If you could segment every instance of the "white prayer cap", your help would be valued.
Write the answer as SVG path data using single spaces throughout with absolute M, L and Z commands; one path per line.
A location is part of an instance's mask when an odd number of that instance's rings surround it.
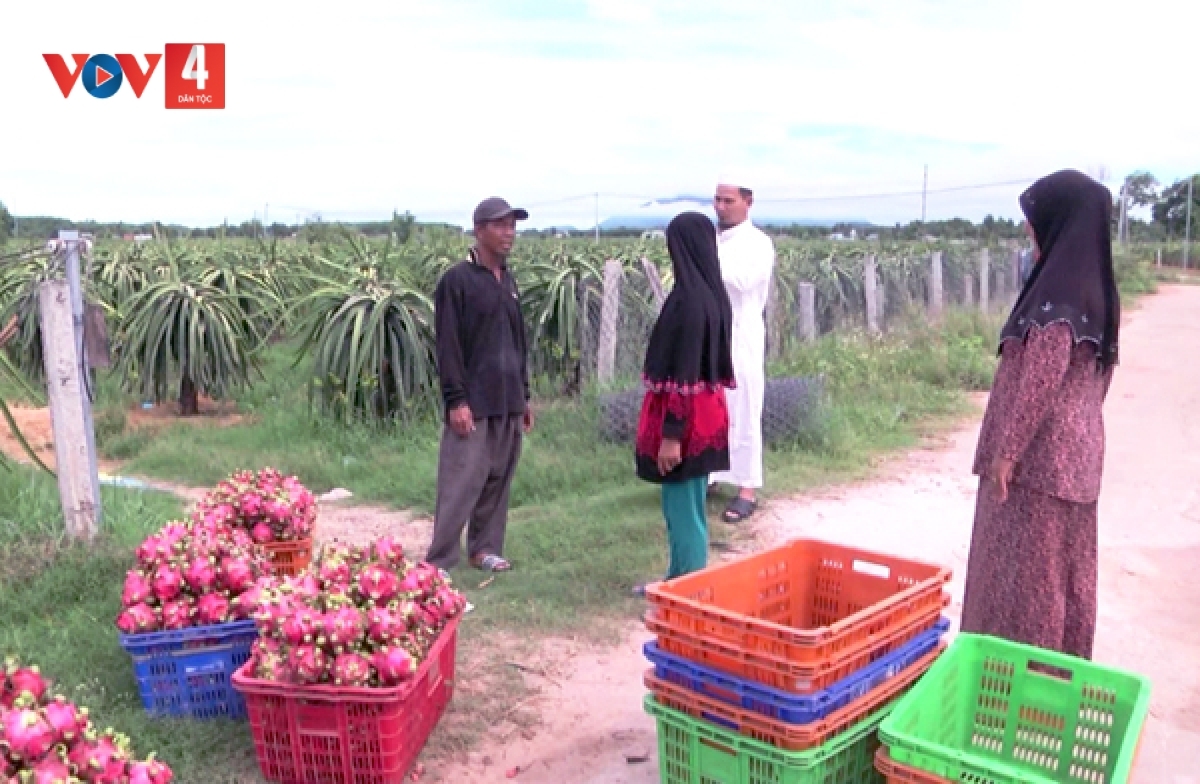
M 716 182 L 717 185 L 726 185 L 753 190 L 753 184 L 754 180 L 747 171 L 735 168 L 732 168 L 721 171 Z

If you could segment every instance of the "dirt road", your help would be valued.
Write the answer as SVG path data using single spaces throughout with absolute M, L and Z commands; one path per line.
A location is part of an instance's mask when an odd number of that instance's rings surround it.
M 1142 673 L 1153 680 L 1152 710 L 1134 781 L 1138 784 L 1200 784 L 1200 549 L 1200 368 L 1193 351 L 1200 342 L 1200 287 L 1167 288 L 1129 315 L 1122 337 L 1122 359 L 1105 409 L 1108 441 L 1106 473 L 1100 507 L 1101 543 L 1101 588 L 1096 660 Z M 642 712 L 642 644 L 650 635 L 633 625 L 624 643 L 613 650 L 578 652 L 565 679 L 532 681 L 542 694 L 536 706 L 545 723 L 531 740 L 487 744 L 464 765 L 437 767 L 441 780 L 466 784 L 507 781 L 506 772 L 519 765 L 521 784 L 650 784 L 659 781 L 653 719 Z M 955 433 L 939 445 L 901 457 L 876 481 L 773 504 L 755 523 L 755 536 L 762 547 L 796 536 L 813 536 L 944 563 L 955 569 L 951 615 L 957 624 L 976 488 L 970 468 L 978 430 L 976 424 Z

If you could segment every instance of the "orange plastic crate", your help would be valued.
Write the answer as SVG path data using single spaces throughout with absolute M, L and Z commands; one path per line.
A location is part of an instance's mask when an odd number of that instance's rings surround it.
M 804 751 L 820 746 L 832 737 L 855 725 L 896 699 L 927 671 L 945 647 L 945 643 L 871 691 L 821 720 L 805 724 L 790 724 L 710 697 L 656 677 L 652 668 L 644 675 L 644 683 L 660 703 L 697 719 L 710 722 L 787 751 Z
M 655 621 L 648 615 L 646 621 L 647 628 L 657 635 L 658 646 L 667 652 L 713 668 L 795 694 L 809 694 L 825 689 L 897 649 L 937 624 L 942 610 L 950 601 L 949 594 L 943 594 L 941 603 L 929 609 L 926 614 L 907 618 L 904 623 L 886 629 L 866 644 L 836 659 L 799 663 L 781 657 L 746 649 L 737 644 L 678 631 L 675 627 Z
M 886 746 L 881 744 L 876 753 L 874 765 L 877 771 L 885 777 L 887 784 L 953 784 L 948 780 L 919 769 L 903 765 L 891 759 Z
M 289 784 L 316 782 L 323 784 L 402 784 L 451 699 L 453 691 L 458 618 L 446 625 L 410 683 L 394 688 L 348 688 L 325 685 L 302 686 L 261 680 L 248 676 L 249 662 L 233 676 L 234 687 L 244 695 L 257 758 L 264 779 Z
M 273 542 L 262 545 L 269 557 L 276 574 L 285 577 L 295 576 L 308 567 L 312 558 L 312 538 L 307 538 L 302 540 L 282 541 Z
M 694 637 L 735 645 L 741 650 L 799 664 L 828 662 L 870 652 L 878 639 L 921 618 L 937 616 L 949 601 L 944 589 L 951 579 L 950 568 L 811 539 L 797 539 L 776 548 L 647 587 L 647 620 Z

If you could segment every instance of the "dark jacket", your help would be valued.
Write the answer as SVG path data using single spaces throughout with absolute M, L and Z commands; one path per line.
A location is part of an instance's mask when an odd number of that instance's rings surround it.
M 471 257 L 447 270 L 435 289 L 435 310 L 437 361 L 446 414 L 463 403 L 469 404 L 475 419 L 524 414 L 530 397 L 525 327 L 520 308 L 518 287 L 508 268 L 503 268 L 499 281 L 491 270 L 477 261 L 472 248 Z

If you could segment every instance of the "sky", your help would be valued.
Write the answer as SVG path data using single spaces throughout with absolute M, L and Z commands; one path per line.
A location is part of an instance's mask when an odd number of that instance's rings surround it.
M 1189 100 L 1200 3 L 1151 0 L 1129 3 L 992 0 L 772 0 L 461 0 L 319 3 L 210 1 L 202 3 L 13 2 L 0 21 L 0 197 L 13 214 L 206 225 L 268 217 L 269 221 L 386 219 L 395 209 L 427 220 L 466 224 L 477 201 L 495 194 L 530 209 L 530 227 L 591 225 L 610 216 L 683 209 L 690 205 L 643 206 L 654 200 L 683 195 L 708 199 L 723 172 L 735 172 L 755 190 L 754 216 L 895 223 L 920 219 L 924 168 L 928 166 L 927 219 L 1020 217 L 1016 195 L 1035 178 L 1061 168 L 1077 168 L 1101 178 L 1115 190 L 1126 173 L 1146 169 L 1168 183 L 1200 168 L 1200 106 Z M 226 45 L 226 109 L 166 110 L 162 62 L 139 100 L 126 84 L 110 99 L 94 99 L 79 86 L 64 100 L 42 54 L 109 53 L 162 53 L 166 42 Z

